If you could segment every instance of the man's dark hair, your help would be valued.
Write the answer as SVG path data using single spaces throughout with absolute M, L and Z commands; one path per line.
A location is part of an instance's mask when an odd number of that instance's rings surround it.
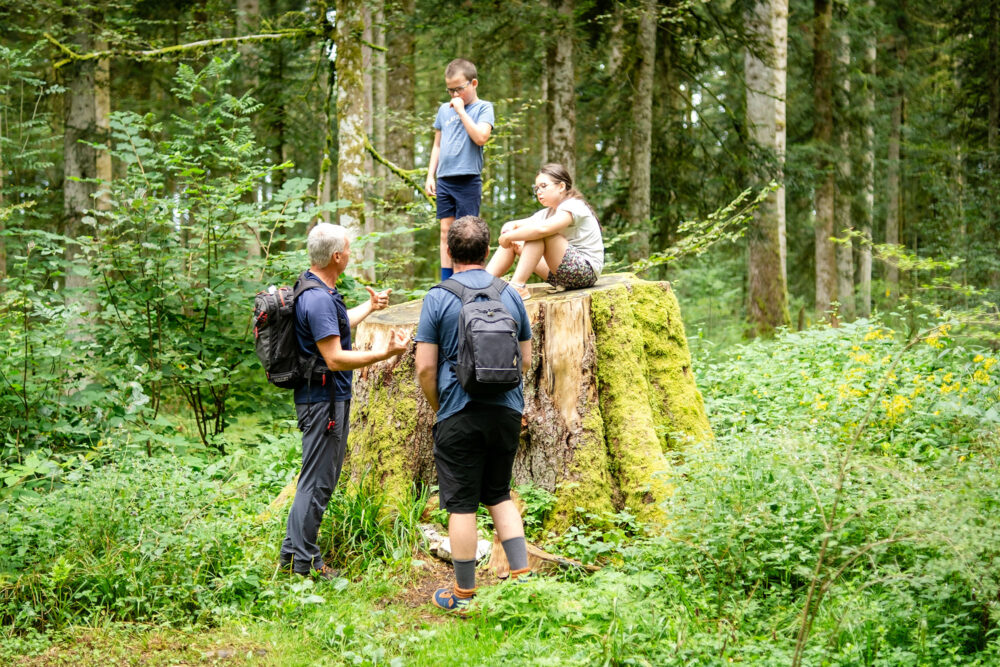
M 454 262 L 460 264 L 485 264 L 489 250 L 490 234 L 487 224 L 481 218 L 474 216 L 463 216 L 452 223 L 447 236 L 447 246 Z

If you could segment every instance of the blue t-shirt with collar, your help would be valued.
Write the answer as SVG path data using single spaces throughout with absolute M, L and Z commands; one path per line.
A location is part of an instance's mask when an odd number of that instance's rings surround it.
M 332 336 L 339 336 L 342 349 L 351 351 L 351 335 L 349 317 L 343 300 L 335 288 L 326 287 L 304 290 L 295 301 L 295 329 L 299 346 L 303 353 L 311 356 L 320 354 L 315 341 Z M 301 404 L 350 400 L 353 371 L 327 371 L 322 380 L 313 379 L 311 383 L 304 384 L 294 390 L 294 403 Z M 303 277 L 325 284 L 323 280 L 310 271 L 306 271 Z M 316 363 L 326 365 L 321 357 Z
M 458 113 L 451 107 L 450 103 L 444 103 L 439 108 L 433 127 L 442 132 L 438 165 L 436 178 L 481 174 L 483 166 L 483 148 L 472 141 Z M 478 99 L 464 109 L 476 125 L 486 121 L 492 128 L 495 123 L 493 103 Z
M 437 382 L 439 402 L 437 421 L 442 421 L 463 409 L 472 399 L 463 389 L 456 376 L 453 365 L 457 359 L 458 341 L 458 321 L 462 303 L 457 296 L 441 288 L 432 288 L 424 298 L 415 341 L 436 344 L 438 348 L 438 365 Z M 531 339 L 531 324 L 522 300 L 513 288 L 506 288 L 501 293 L 501 301 L 518 323 L 518 340 L 523 342 Z M 506 406 L 522 414 L 524 407 L 523 384 L 518 387 L 496 396 L 476 397 L 476 402 Z M 451 276 L 467 287 L 480 288 L 488 286 L 493 279 L 492 275 L 482 269 L 475 269 L 457 273 Z

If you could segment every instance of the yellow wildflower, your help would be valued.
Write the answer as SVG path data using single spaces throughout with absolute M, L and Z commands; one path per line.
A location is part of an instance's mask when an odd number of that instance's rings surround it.
M 973 374 L 973 379 L 977 382 L 984 384 L 989 384 L 990 380 L 989 374 L 984 371 L 978 368 Z
M 986 359 L 983 363 L 983 370 L 987 371 L 991 369 L 997 362 L 996 358 L 991 357 Z
M 982 354 L 977 354 L 974 359 L 974 363 L 978 363 L 982 362 L 985 358 Z

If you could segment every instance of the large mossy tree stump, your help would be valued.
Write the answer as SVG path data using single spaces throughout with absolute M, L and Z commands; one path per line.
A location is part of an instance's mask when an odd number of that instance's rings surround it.
M 548 294 L 545 285 L 529 285 L 533 297 L 525 303 L 532 325 L 532 361 L 524 380 L 525 407 L 520 446 L 514 465 L 515 483 L 533 482 L 559 498 L 548 524 L 557 529 L 570 523 L 578 507 L 590 512 L 629 510 L 648 522 L 662 518 L 662 503 L 672 492 L 668 454 L 692 442 L 712 438 L 702 399 L 696 386 L 678 303 L 668 283 L 643 281 L 628 273 L 603 276 L 593 288 Z M 346 469 L 355 481 L 363 476 L 387 490 L 390 497 L 401 497 L 414 482 L 435 483 L 431 427 L 435 416 L 415 382 L 414 346 L 405 354 L 356 372 Z M 382 344 L 393 328 L 406 328 L 415 333 L 422 301 L 413 301 L 375 313 L 359 326 L 355 340 L 357 350 Z

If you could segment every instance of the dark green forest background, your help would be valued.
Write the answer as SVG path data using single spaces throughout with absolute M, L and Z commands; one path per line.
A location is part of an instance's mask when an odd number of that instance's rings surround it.
M 349 1 L 219 0 L 81 2 L 0 0 L 0 658 L 18 664 L 354 664 L 998 664 L 1000 611 L 998 298 L 1000 294 L 1000 0 L 757 0 Z M 521 489 L 529 541 L 600 568 L 562 570 L 524 585 L 484 585 L 470 618 L 460 623 L 427 612 L 427 593 L 452 575 L 419 546 L 428 489 L 393 506 L 372 479 L 343 480 L 325 516 L 321 547 L 343 576 L 321 583 L 277 571 L 285 514 L 279 503 L 302 454 L 289 393 L 268 385 L 253 352 L 252 297 L 270 284 L 290 284 L 307 263 L 304 234 L 317 219 L 341 222 L 353 232 L 351 272 L 339 284 L 349 304 L 366 297 L 365 284 L 392 288 L 395 302 L 420 298 L 437 279 L 438 231 L 432 204 L 422 193 L 436 107 L 446 99 L 443 67 L 457 56 L 477 63 L 480 96 L 496 104 L 497 124 L 485 151 L 483 215 L 492 227 L 536 210 L 530 187 L 537 168 L 547 160 L 566 163 L 603 224 L 607 269 L 670 281 L 676 291 L 714 440 L 665 453 L 673 467 L 668 529 L 644 525 L 625 510 L 599 517 L 581 510 L 558 536 L 542 528 L 555 496 L 533 485 Z
M 437 232 L 431 203 L 413 184 L 423 182 L 435 106 L 444 100 L 443 65 L 460 55 L 479 66 L 480 95 L 496 104 L 498 123 L 486 151 L 483 215 L 493 227 L 536 208 L 529 188 L 538 165 L 550 160 L 566 162 L 603 222 L 610 269 L 673 280 L 685 307 L 689 331 L 719 341 L 896 310 L 938 278 L 953 288 L 934 297 L 945 306 L 995 298 L 1000 285 L 1000 198 L 996 182 L 1000 65 L 997 2 L 715 2 L 291 3 L 242 0 L 193 2 L 3 3 L 3 41 L 0 53 L 0 257 L 4 457 L 22 460 L 25 450 L 97 442 L 109 424 L 157 420 L 164 402 L 191 412 L 202 443 L 222 434 L 228 417 L 259 402 L 261 383 L 250 348 L 247 306 L 251 294 L 271 282 L 289 282 L 304 264 L 302 238 L 316 218 L 340 220 L 361 237 L 351 289 L 357 279 L 394 287 L 401 299 L 420 295 L 435 279 Z M 784 104 L 763 117 L 747 103 L 751 59 L 787 76 L 784 94 L 753 90 Z M 769 123 L 783 138 L 761 143 L 758 128 Z

